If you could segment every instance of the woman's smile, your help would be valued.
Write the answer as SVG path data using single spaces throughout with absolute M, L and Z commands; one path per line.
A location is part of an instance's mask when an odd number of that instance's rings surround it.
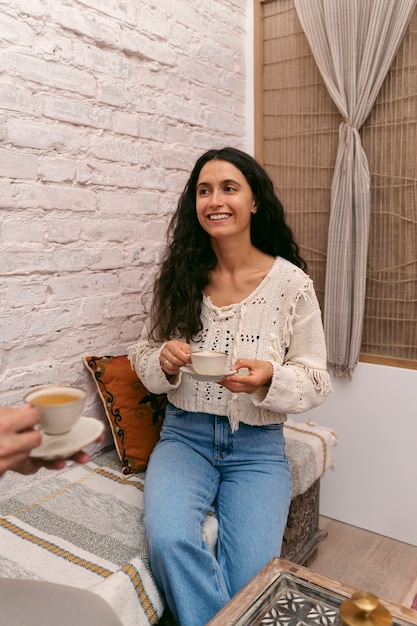
M 220 213 L 216 214 L 212 214 L 208 215 L 208 217 L 210 220 L 219 221 L 227 219 L 231 217 L 231 214 L 225 213 Z

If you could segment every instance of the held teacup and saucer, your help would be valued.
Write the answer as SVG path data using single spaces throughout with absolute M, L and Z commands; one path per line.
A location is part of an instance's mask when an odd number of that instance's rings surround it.
M 97 439 L 101 434 L 105 425 L 100 421 L 94 418 L 81 416 L 87 395 L 84 389 L 68 385 L 53 385 L 38 388 L 26 394 L 23 400 L 36 408 L 40 414 L 40 430 L 42 434 L 42 441 L 40 445 L 32 450 L 30 454 L 31 458 L 39 458 L 47 460 L 52 460 L 69 457 Z
M 191 365 L 186 365 L 179 368 L 182 372 L 198 381 L 209 382 L 219 382 L 227 376 L 235 374 L 237 372 L 226 366 L 227 353 L 208 350 L 201 350 L 199 351 L 191 352 Z

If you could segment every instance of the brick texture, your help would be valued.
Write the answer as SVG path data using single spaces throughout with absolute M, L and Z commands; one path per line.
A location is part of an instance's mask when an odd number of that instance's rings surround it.
M 80 357 L 86 354 L 123 354 L 139 334 L 143 319 L 141 296 L 165 242 L 165 230 L 179 193 L 197 156 L 207 148 L 231 145 L 245 149 L 246 3 L 241 0 L 174 0 L 77 1 L 0 0 L 0 405 L 20 404 L 24 392 L 33 385 L 55 383 L 83 384 L 94 394 Z

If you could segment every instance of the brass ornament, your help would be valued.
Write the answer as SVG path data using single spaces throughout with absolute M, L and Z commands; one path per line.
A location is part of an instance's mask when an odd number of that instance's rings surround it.
M 392 626 L 392 617 L 388 610 L 381 604 L 378 597 L 368 592 L 359 591 L 353 594 L 351 598 L 343 602 L 340 607 L 340 618 L 344 626 Z

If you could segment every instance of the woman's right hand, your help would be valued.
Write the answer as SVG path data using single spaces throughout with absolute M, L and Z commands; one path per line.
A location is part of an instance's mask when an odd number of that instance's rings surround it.
M 186 343 L 176 340 L 169 340 L 164 346 L 160 354 L 160 364 L 163 371 L 169 376 L 177 375 L 181 366 L 191 363 L 190 350 L 190 346 Z

